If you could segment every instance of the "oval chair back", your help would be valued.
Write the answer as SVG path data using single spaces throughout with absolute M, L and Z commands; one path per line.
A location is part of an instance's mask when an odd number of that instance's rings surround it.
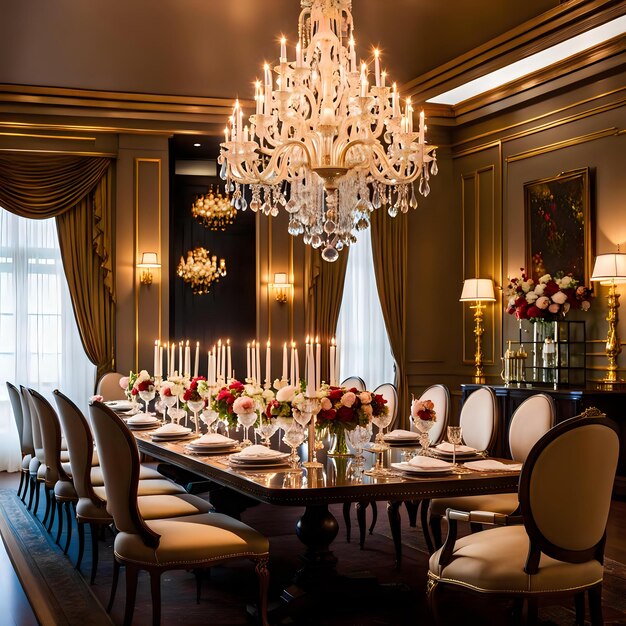
M 22 438 L 22 443 L 24 451 L 34 456 L 35 452 L 33 438 L 32 419 L 30 413 L 30 406 L 26 396 L 26 390 L 24 387 L 20 387 L 19 394 L 19 400 L 23 417 Z
M 348 389 L 355 388 L 359 391 L 365 391 L 366 387 L 365 383 L 363 379 L 357 376 L 350 376 L 340 383 L 340 386 L 348 388 Z
M 58 480 L 70 481 L 61 464 L 60 454 L 61 452 L 61 430 L 59 421 L 55 411 L 47 399 L 34 389 L 29 389 L 41 430 L 46 468 L 45 479 L 46 488 L 53 488 Z
M 376 388 L 372 393 L 382 395 L 387 401 L 387 406 L 389 410 L 389 413 L 392 417 L 387 430 L 390 431 L 396 428 L 398 415 L 398 397 L 396 387 L 391 383 L 383 383 Z
M 490 387 L 481 387 L 469 395 L 462 406 L 459 423 L 462 429 L 463 440 L 465 444 L 479 450 L 491 451 L 495 445 L 499 420 L 499 410 L 495 393 Z
M 133 436 L 120 418 L 104 404 L 96 401 L 90 404 L 90 417 L 104 480 L 107 498 L 107 510 L 112 516 L 118 531 L 139 535 L 145 545 L 155 548 L 159 543 L 159 535 L 150 530 L 143 521 L 138 509 L 137 496 L 140 467 L 139 453 Z
M 45 460 L 39 419 L 33 403 L 32 397 L 29 390 L 25 387 L 21 385 L 20 389 L 22 396 L 22 407 L 25 418 L 28 415 L 31 426 L 31 430 L 34 453 L 40 463 L 45 463 Z
M 123 376 L 120 372 L 108 372 L 101 377 L 97 384 L 96 393 L 104 398 L 104 401 L 125 400 L 126 396 L 124 390 L 120 387 L 119 382 Z
M 20 397 L 20 394 L 18 390 L 14 385 L 7 381 L 6 382 L 7 388 L 13 415 L 19 438 L 21 451 L 22 455 L 32 454 L 33 450 L 27 450 L 25 446 L 24 437 L 24 419 Z M 31 449 L 32 447 L 32 440 L 31 442 Z
M 445 438 L 449 419 L 450 399 L 450 394 L 448 388 L 440 383 L 429 387 L 420 395 L 419 401 L 429 400 L 433 402 L 436 415 L 436 421 L 428 433 L 431 443 L 436 444 Z M 412 430 L 418 432 L 414 426 Z
M 595 559 L 602 563 L 605 535 L 620 447 L 618 426 L 596 410 L 598 415 L 574 417 L 558 424 L 544 435 L 530 451 L 521 471 L 519 493 L 519 502 L 530 544 L 525 571 L 530 574 L 537 572 L 541 552 L 560 561 L 579 563 Z
M 58 390 L 54 390 L 53 393 L 58 410 L 58 416 L 63 429 L 69 453 L 74 485 L 79 498 L 87 498 L 98 506 L 104 506 L 105 502 L 94 493 L 91 478 L 91 471 L 94 445 L 90 426 L 80 409 L 66 396 Z
M 517 408 L 512 416 L 509 428 L 509 445 L 512 458 L 519 462 L 524 462 L 532 448 L 539 439 L 555 425 L 556 412 L 554 400 L 546 394 L 536 394 L 525 399 Z

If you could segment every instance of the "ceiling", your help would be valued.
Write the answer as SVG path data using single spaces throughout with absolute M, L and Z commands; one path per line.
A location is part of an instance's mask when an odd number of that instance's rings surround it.
M 23 2 L 0 0 L 0 83 L 166 95 L 235 98 L 252 96 L 252 81 L 261 74 L 260 67 L 265 59 L 272 61 L 278 57 L 278 37 L 283 33 L 291 46 L 295 45 L 300 0 L 128 0 L 121 2 L 106 0 L 30 0 Z M 352 0 L 358 57 L 369 57 L 373 46 L 381 47 L 384 68 L 388 69 L 391 78 L 401 85 L 447 62 L 559 4 L 558 0 L 367 0 Z M 179 141 L 181 149 L 189 147 L 193 156 L 193 136 Z

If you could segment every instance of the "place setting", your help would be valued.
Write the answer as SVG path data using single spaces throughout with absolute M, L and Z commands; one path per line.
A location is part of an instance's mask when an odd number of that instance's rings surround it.
M 151 434 L 152 441 L 159 442 L 163 442 L 178 441 L 188 439 L 195 437 L 195 433 L 192 433 L 192 429 L 181 425 L 175 422 L 171 422 L 163 425 L 153 432 Z
M 127 427 L 131 430 L 150 430 L 158 427 L 161 423 L 158 418 L 149 414 L 141 413 L 125 420 Z
M 189 453 L 207 455 L 216 454 L 226 454 L 239 450 L 239 442 L 222 434 L 210 432 L 205 434 L 186 445 L 186 449 Z
M 449 461 L 429 456 L 416 456 L 407 461 L 395 463 L 391 463 L 392 468 L 401 472 L 403 476 L 430 476 L 445 475 L 453 473 L 455 469 L 455 465 Z
M 288 465 L 288 461 L 289 453 L 275 450 L 259 444 L 254 444 L 244 448 L 239 452 L 229 455 L 229 463 L 232 468 L 241 469 L 255 469 L 273 468 L 279 466 Z

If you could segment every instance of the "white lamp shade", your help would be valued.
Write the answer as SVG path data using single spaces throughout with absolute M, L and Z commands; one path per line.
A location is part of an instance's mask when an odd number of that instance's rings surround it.
M 158 260 L 158 256 L 156 252 L 143 252 L 142 255 L 141 262 L 137 263 L 137 267 L 143 267 L 148 268 L 152 267 L 156 268 L 160 267 Z
M 598 281 L 610 283 L 622 283 L 626 282 L 626 253 L 621 253 L 610 253 L 599 255 L 596 258 L 592 274 L 591 281 Z
M 486 279 L 475 278 L 471 279 L 465 279 L 460 301 L 495 301 L 493 282 L 491 279 Z
M 289 284 L 288 280 L 287 275 L 286 273 L 275 273 L 274 276 L 274 284 L 278 286 L 279 285 L 283 285 L 287 286 Z

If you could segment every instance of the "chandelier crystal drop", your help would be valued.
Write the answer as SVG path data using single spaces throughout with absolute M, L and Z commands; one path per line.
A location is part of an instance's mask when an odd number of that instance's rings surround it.
M 218 265 L 217 256 L 213 255 L 211 256 L 209 251 L 202 247 L 197 247 L 187 252 L 187 259 L 181 258 L 177 268 L 177 275 L 190 285 L 194 294 L 200 295 L 209 293 L 211 287 L 215 283 L 219 282 L 220 278 L 226 275 L 226 264 L 225 259 L 220 259 Z
M 220 230 L 223 231 L 234 222 L 236 215 L 236 210 L 227 194 L 225 198 L 218 190 L 216 193 L 211 185 L 206 194 L 199 194 L 195 199 L 191 210 L 192 216 L 207 228 L 214 231 Z
M 250 210 L 276 216 L 282 207 L 290 216 L 288 231 L 293 236 L 302 234 L 305 243 L 322 250 L 322 258 L 335 262 L 340 250 L 356 240 L 355 231 L 369 227 L 371 211 L 384 207 L 392 217 L 418 205 L 413 183 L 419 179 L 417 191 L 425 197 L 430 192 L 429 177 L 437 173 L 435 146 L 426 144 L 424 113 L 420 112 L 417 132 L 413 127 L 413 108 L 409 98 L 402 104 L 395 83 L 389 88 L 387 74 L 382 70 L 380 53 L 375 49 L 370 63 L 357 63 L 351 0 L 301 0 L 298 43 L 295 48 L 295 60 L 288 62 L 286 38 L 281 39 L 279 63 L 273 69 L 265 65 L 263 82 L 256 82 L 256 111 L 244 126 L 242 108 L 237 100 L 227 127 L 218 160 L 227 191 L 232 192 L 232 205 L 245 211 L 244 188 L 250 188 Z M 372 64 L 374 77 L 370 87 Z

